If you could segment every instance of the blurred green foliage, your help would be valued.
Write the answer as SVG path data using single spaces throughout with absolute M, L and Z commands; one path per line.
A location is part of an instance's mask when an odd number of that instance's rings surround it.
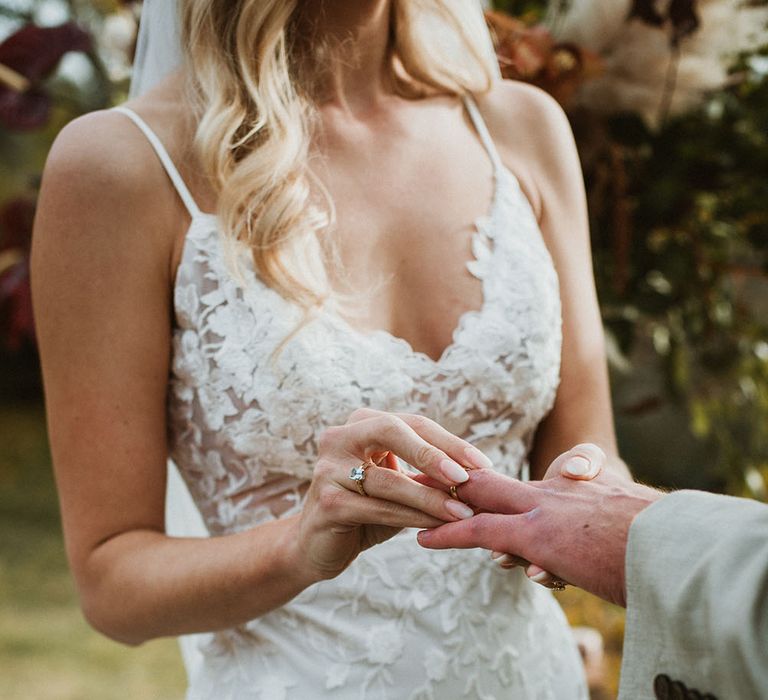
M 650 131 L 636 115 L 620 115 L 605 121 L 614 159 L 612 170 L 627 178 L 624 190 L 595 195 L 594 173 L 587 172 L 592 201 L 594 256 L 606 324 L 624 354 L 631 355 L 638 342 L 652 345 L 668 391 L 664 400 L 676 402 L 688 411 L 692 435 L 712 446 L 711 463 L 718 471 L 716 484 L 736 493 L 765 498 L 768 477 L 768 247 L 768 76 L 751 69 L 750 57 L 741 56 L 734 66 L 735 85 L 709 96 L 701 106 L 681 116 L 670 118 L 656 131 Z M 628 211 L 627 220 L 618 224 L 617 208 Z
M 768 499 L 768 177 L 768 50 L 767 46 L 733 58 L 729 86 L 705 96 L 701 104 L 684 114 L 665 118 L 657 128 L 650 128 L 637 113 L 602 115 L 583 106 L 568 109 L 582 157 L 589 200 L 595 271 L 605 325 L 611 341 L 617 419 L 623 454 L 640 476 L 672 486 L 706 488 Z M 492 5 L 534 23 L 545 21 L 556 29 L 558 13 L 568 7 L 569 1 L 496 0 Z M 659 17 L 670 40 L 670 58 L 674 61 L 675 41 L 698 27 L 696 2 L 690 2 L 684 18 Z M 633 10 L 638 17 L 652 15 L 656 6 L 645 0 L 633 0 Z M 680 458 L 691 462 L 682 468 L 670 462 Z

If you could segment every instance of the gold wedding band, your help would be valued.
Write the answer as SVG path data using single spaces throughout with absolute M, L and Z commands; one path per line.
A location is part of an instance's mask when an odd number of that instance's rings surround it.
M 368 497 L 368 495 L 364 487 L 364 483 L 366 476 L 366 471 L 369 467 L 376 466 L 374 462 L 369 459 L 351 470 L 348 478 L 353 481 L 360 495 Z
M 457 485 L 453 485 L 449 487 L 449 491 L 451 498 L 461 501 L 460 500 L 457 493 Z

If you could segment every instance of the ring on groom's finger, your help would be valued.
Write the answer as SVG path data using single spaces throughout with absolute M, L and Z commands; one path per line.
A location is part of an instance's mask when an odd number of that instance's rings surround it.
M 358 466 L 352 468 L 349 475 L 349 479 L 353 481 L 360 495 L 368 497 L 368 495 L 364 488 L 364 483 L 366 476 L 366 470 L 370 467 L 376 466 L 372 460 L 369 459 Z
M 457 493 L 457 485 L 453 485 L 449 487 L 449 491 L 451 498 L 461 501 L 460 500 Z

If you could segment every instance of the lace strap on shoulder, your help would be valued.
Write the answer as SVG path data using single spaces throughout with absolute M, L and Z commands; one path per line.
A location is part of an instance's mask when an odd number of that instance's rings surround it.
M 141 130 L 153 148 L 186 208 L 192 218 L 199 216 L 201 212 L 195 201 L 168 153 L 158 136 L 138 114 L 129 108 L 118 106 L 112 110 L 125 114 Z
M 473 97 L 467 92 L 463 98 L 464 104 L 475 128 L 491 160 L 497 175 L 503 166 L 499 153 L 476 103 Z

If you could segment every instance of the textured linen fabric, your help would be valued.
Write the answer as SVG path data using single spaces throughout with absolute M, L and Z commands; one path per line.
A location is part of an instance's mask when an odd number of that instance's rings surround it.
M 317 454 L 318 438 L 328 425 L 341 424 L 359 406 L 424 414 L 481 448 L 504 474 L 526 476 L 526 458 L 536 427 L 552 407 L 559 380 L 561 317 L 557 277 L 532 211 L 514 176 L 503 166 L 472 99 L 465 103 L 494 165 L 494 202 L 469 235 L 467 269 L 482 281 L 483 306 L 463 315 L 444 354 L 436 362 L 388 332 L 360 333 L 332 311 L 323 312 L 286 343 L 275 359 L 273 352 L 295 328 L 300 310 L 259 281 L 245 252 L 238 280 L 230 272 L 216 218 L 189 205 L 192 218 L 176 279 L 174 306 L 176 319 L 168 406 L 171 453 L 212 535 L 226 535 L 299 512 Z M 517 572 L 501 571 L 482 550 L 429 552 L 419 547 L 411 530 L 365 552 L 338 578 L 315 584 L 286 605 L 238 627 L 196 637 L 203 661 L 192 670 L 188 699 L 287 700 L 332 697 L 341 700 L 576 699 L 587 698 L 582 664 L 567 623 L 552 595 Z M 186 203 L 190 196 L 157 139 L 150 138 Z
M 679 491 L 666 496 L 638 514 L 630 530 L 626 560 L 628 603 L 620 694 L 621 700 L 643 700 L 655 698 L 654 679 L 661 674 L 682 682 L 689 688 L 724 700 L 768 698 L 768 506 L 748 500 L 691 491 Z

